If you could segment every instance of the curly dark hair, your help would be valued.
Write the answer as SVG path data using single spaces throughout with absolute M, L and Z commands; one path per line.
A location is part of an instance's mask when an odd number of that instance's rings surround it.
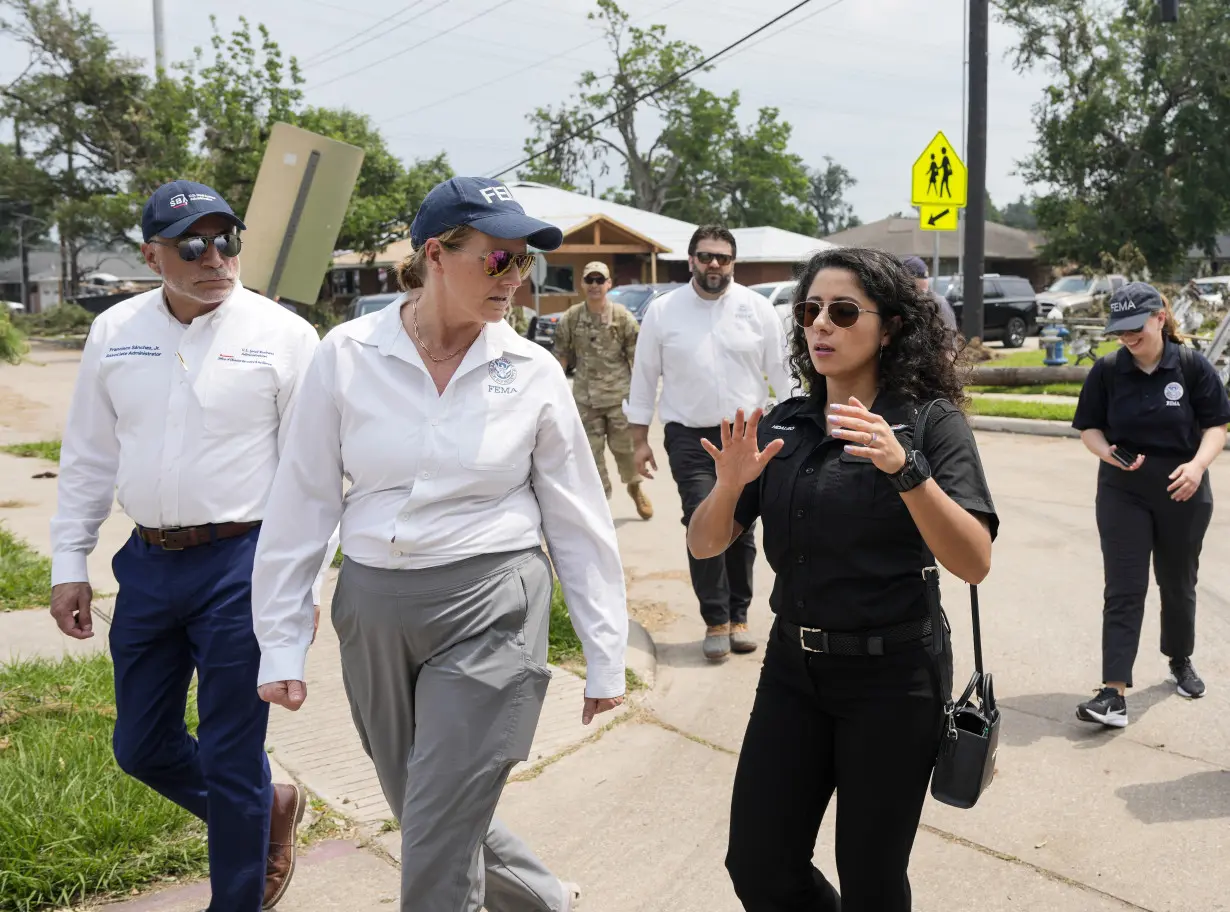
M 953 355 L 954 335 L 946 326 L 929 292 L 919 292 L 915 279 L 899 259 L 881 250 L 867 248 L 841 247 L 816 253 L 801 267 L 792 303 L 797 304 L 804 300 L 817 274 L 823 269 L 843 269 L 853 273 L 863 292 L 876 304 L 892 334 L 881 355 L 878 380 L 878 391 L 889 389 L 918 403 L 942 397 L 963 409 L 967 400 Z M 802 327 L 795 322 L 791 336 L 790 364 L 793 375 L 813 397 L 824 399 L 826 395 L 826 379 L 815 370 Z M 898 325 L 890 322 L 894 316 L 900 319 Z

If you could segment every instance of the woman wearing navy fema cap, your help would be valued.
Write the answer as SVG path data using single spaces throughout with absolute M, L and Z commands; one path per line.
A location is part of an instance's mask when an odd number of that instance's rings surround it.
M 323 555 L 308 531 L 319 528 L 322 543 L 340 518 L 344 561 L 331 609 L 352 716 L 402 834 L 402 909 L 417 912 L 572 910 L 580 893 L 574 885 L 563 883 L 492 815 L 511 767 L 527 758 L 551 674 L 546 665 L 553 563 L 588 663 L 582 722 L 623 702 L 627 618 L 623 574 L 613 524 L 583 426 L 561 367 L 547 351 L 518 335 L 503 319 L 538 250 L 553 250 L 563 242 L 560 229 L 526 215 L 503 183 L 461 176 L 439 184 L 428 194 L 411 227 L 412 254 L 397 268 L 404 294 L 385 309 L 338 326 L 323 339 L 305 379 L 266 512 L 253 578 L 255 627 L 262 654 L 258 683 L 264 699 L 296 710 L 306 697 L 304 661 L 311 634 L 310 584 Z M 545 534 L 550 563 L 539 544 Z
M 1161 652 L 1169 658 L 1170 674 L 1181 696 L 1202 697 L 1206 687 L 1193 668 L 1197 573 L 1202 544 L 1212 516 L 1212 493 L 1207 469 L 1226 444 L 1230 406 L 1225 387 L 1207 358 L 1182 343 L 1172 312 L 1158 291 L 1146 283 L 1134 282 L 1122 286 L 1110 299 L 1111 316 L 1104 332 L 1121 340 L 1122 347 L 1093 364 L 1083 386 L 1073 423 L 1086 447 L 1102 461 L 1098 474 L 1096 512 L 1105 572 L 1102 647 L 1102 687 L 1094 698 L 1079 705 L 1076 715 L 1082 720 L 1118 728 L 1128 725 L 1125 691 L 1133 685 L 1133 666 L 1140 640 L 1151 555 L 1161 598 Z

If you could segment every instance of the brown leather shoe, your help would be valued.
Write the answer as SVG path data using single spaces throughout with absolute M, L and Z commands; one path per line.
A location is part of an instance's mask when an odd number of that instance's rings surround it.
M 732 652 L 743 654 L 754 652 L 757 648 L 757 643 L 750 633 L 747 623 L 736 623 L 731 625 L 730 640 Z
M 628 492 L 634 501 L 638 514 L 642 519 L 647 520 L 651 518 L 654 514 L 652 505 L 644 491 L 640 482 L 634 482 L 627 486 Z
M 306 804 L 304 791 L 299 785 L 275 784 L 270 824 L 270 839 L 265 890 L 262 910 L 272 909 L 284 895 L 290 883 L 295 869 L 297 829 L 304 816 Z

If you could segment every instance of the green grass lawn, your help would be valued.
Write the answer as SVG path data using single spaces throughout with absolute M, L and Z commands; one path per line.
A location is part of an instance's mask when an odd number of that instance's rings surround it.
M 979 362 L 976 366 L 993 368 L 1006 367 L 1041 367 L 1046 366 L 1043 362 L 1046 357 L 1046 350 L 1042 348 L 1035 350 L 1019 350 L 1007 355 L 983 362 Z M 1108 339 L 1099 344 L 1098 349 L 1099 357 L 1108 354 L 1117 349 L 1119 345 L 1118 341 Z M 1065 354 L 1068 359 L 1068 366 L 1075 366 L 1075 357 L 1070 352 L 1069 348 L 1065 345 Z M 1083 367 L 1091 362 L 1082 362 Z
M 51 576 L 51 560 L 40 554 L 0 524 L 0 612 L 45 606 L 50 596 Z
M 41 458 L 56 462 L 60 459 L 61 441 L 55 440 L 23 444 L 7 445 L 0 448 L 1 450 L 15 456 Z
M 1078 383 L 1055 383 L 1035 386 L 985 386 L 975 385 L 966 387 L 967 392 L 976 393 L 990 393 L 1012 395 L 1038 395 L 1079 396 L 1082 386 Z
M 203 874 L 208 868 L 203 825 L 188 813 L 120 771 L 112 756 L 111 739 L 115 716 L 112 666 L 105 653 L 90 657 L 22 662 L 0 667 L 0 909 L 21 912 L 68 905 L 95 895 L 125 893 L 137 886 Z M 189 727 L 195 731 L 195 699 L 189 699 Z
M 973 398 L 969 401 L 969 410 L 972 415 L 1072 422 L 1075 412 L 1075 404 L 1016 400 Z
M 548 661 L 552 664 L 560 665 L 567 664 L 583 670 L 584 661 L 581 641 L 573 628 L 559 582 L 556 579 L 553 583 L 549 636 Z M 633 671 L 627 669 L 625 674 L 628 691 L 642 689 L 645 685 Z

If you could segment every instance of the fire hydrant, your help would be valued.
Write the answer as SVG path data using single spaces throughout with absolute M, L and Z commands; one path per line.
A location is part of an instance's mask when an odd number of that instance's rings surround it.
M 1044 326 L 1039 335 L 1041 345 L 1045 347 L 1046 353 L 1043 363 L 1048 366 L 1062 366 L 1068 363 L 1064 350 L 1065 341 L 1070 337 L 1071 333 L 1063 323 L 1063 316 L 1060 308 L 1054 307 L 1044 319 Z

